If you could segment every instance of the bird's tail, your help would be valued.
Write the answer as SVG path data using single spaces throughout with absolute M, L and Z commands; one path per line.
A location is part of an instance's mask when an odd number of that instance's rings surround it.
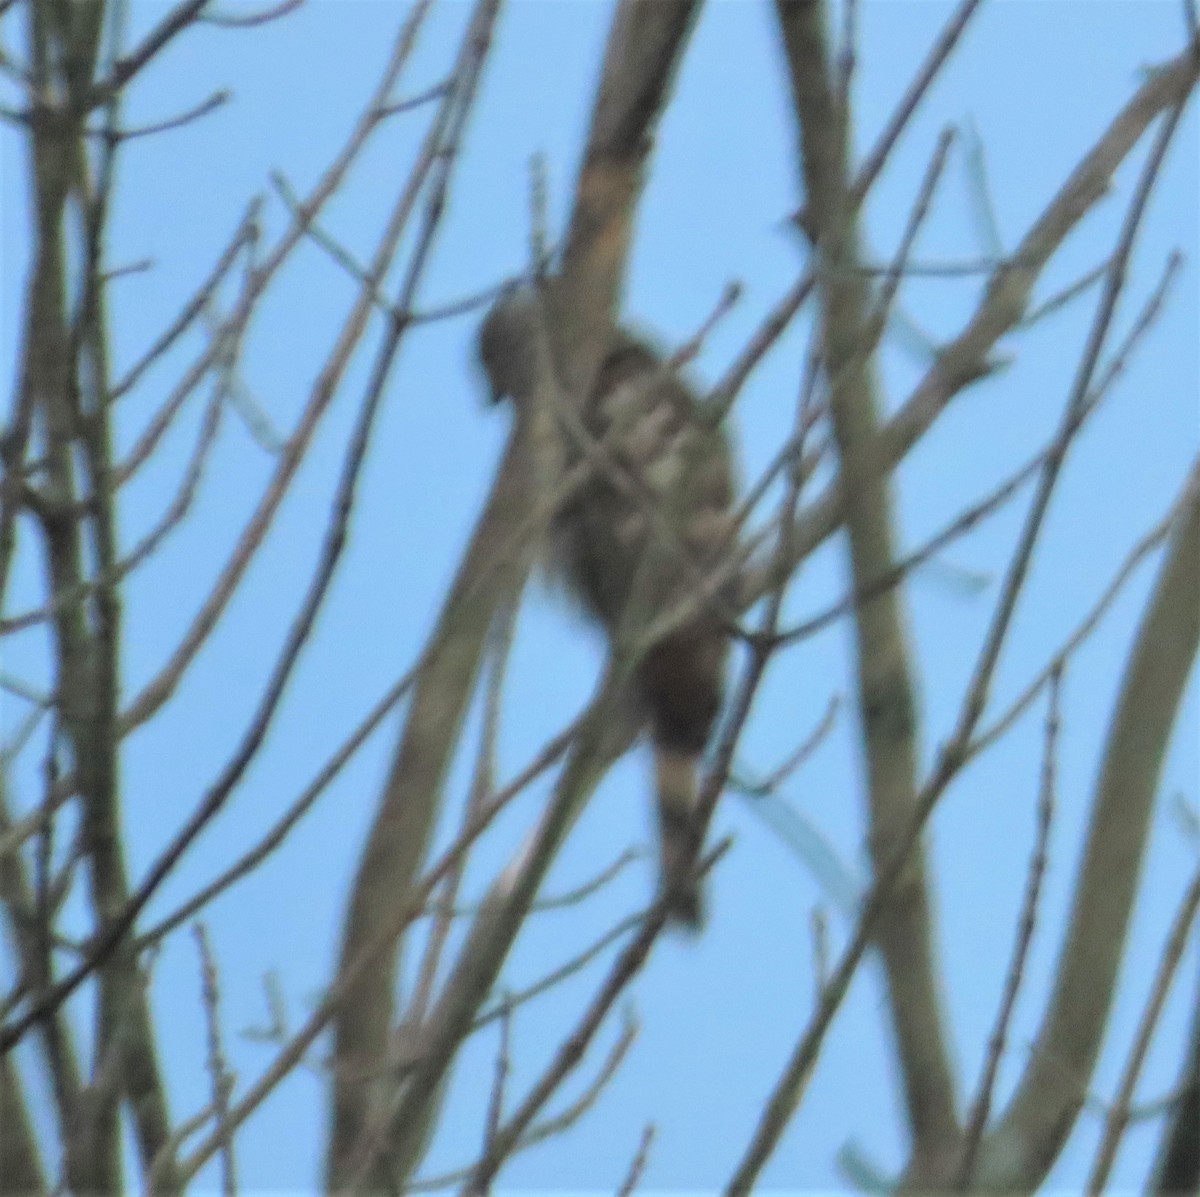
M 698 757 L 678 749 L 656 744 L 654 748 L 660 848 L 660 889 L 670 895 L 669 917 L 672 923 L 694 932 L 702 928 L 703 908 L 701 884 L 695 873 L 700 847 L 700 833 L 696 819 Z

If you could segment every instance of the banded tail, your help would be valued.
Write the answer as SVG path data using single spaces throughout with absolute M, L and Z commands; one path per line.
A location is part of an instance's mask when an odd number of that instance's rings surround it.
M 701 843 L 695 820 L 697 793 L 698 756 L 656 743 L 654 750 L 659 827 L 660 871 L 659 881 L 660 891 L 670 893 L 669 921 L 693 933 L 701 930 L 704 915 L 701 881 L 693 874 L 699 858 Z

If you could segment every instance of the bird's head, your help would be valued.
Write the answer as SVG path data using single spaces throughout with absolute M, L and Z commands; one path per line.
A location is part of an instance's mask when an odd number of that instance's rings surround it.
M 536 384 L 538 343 L 542 330 L 541 325 L 543 308 L 536 290 L 528 284 L 518 283 L 505 289 L 489 310 L 480 327 L 477 344 L 479 361 L 488 384 L 491 402 L 496 403 L 505 397 L 519 399 L 530 394 Z

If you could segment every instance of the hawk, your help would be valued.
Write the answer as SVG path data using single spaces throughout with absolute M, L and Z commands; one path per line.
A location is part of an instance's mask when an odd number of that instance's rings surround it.
M 563 464 L 568 468 L 587 458 L 592 469 L 553 517 L 548 567 L 616 643 L 617 636 L 647 630 L 655 620 L 701 590 L 705 578 L 728 556 L 733 533 L 734 466 L 727 434 L 705 419 L 695 394 L 647 339 L 620 327 L 614 332 L 583 407 L 558 414 Z M 692 873 L 699 848 L 693 814 L 697 798 L 698 766 L 722 703 L 728 650 L 727 617 L 733 582 L 718 587 L 690 616 L 649 647 L 636 666 L 633 689 L 653 746 L 660 845 L 660 886 L 669 896 L 669 917 L 678 924 L 697 930 L 702 918 L 701 894 Z M 520 402 L 532 394 L 540 305 L 530 288 L 513 288 L 498 299 L 479 330 L 479 355 L 495 401 L 508 397 Z

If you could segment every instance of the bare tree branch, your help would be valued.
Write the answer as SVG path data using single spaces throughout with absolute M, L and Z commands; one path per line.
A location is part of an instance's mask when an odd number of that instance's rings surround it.
M 957 393 L 990 373 L 988 357 L 996 343 L 1024 319 L 1037 277 L 1064 240 L 1108 190 L 1113 176 L 1153 121 L 1189 95 L 1200 73 L 1200 61 L 1187 52 L 1149 72 L 1148 78 L 1089 151 L 1021 241 L 1011 259 L 994 274 L 977 309 L 961 334 L 944 346 L 926 377 L 883 425 L 874 447 L 877 471 L 890 471 L 933 425 Z M 841 526 L 846 501 L 839 478 L 801 514 L 780 571 L 788 571 Z M 751 572 L 743 599 L 747 607 L 771 587 L 773 577 Z
M 134 920 L 195 838 L 220 810 L 261 745 L 326 594 L 342 552 L 363 461 L 386 376 L 407 325 L 395 323 L 381 347 L 346 454 L 320 561 L 255 713 L 232 760 L 149 871 L 137 890 L 103 929 L 87 958 L 51 988 L 22 1019 L 0 1032 L 0 1050 L 11 1045 L 49 1009 L 61 1002 L 120 945 Z M 425 264 L 443 209 L 447 175 L 453 163 L 457 132 L 469 109 L 470 88 L 461 103 L 442 115 L 446 122 L 425 159 L 431 168 L 437 160 L 437 171 L 425 222 L 404 280 L 402 303 L 407 306 Z M 400 201 L 384 246 L 395 246 L 424 174 L 419 162 Z M 360 294 L 349 328 L 359 328 L 370 300 Z M 334 360 L 344 368 L 350 345 L 343 345 Z M 316 391 L 328 401 L 329 394 L 319 385 Z M 311 411 L 319 411 L 322 404 L 314 402 Z M 449 134 L 451 138 L 443 145 L 442 136 Z
M 108 77 L 94 88 L 90 103 L 95 106 L 107 102 L 111 96 L 120 92 L 130 80 L 165 48 L 176 37 L 197 20 L 211 0 L 183 0 L 160 21 L 146 36 L 141 44 L 114 64 Z
M 234 1088 L 235 1078 L 229 1070 L 223 1040 L 220 1011 L 219 978 L 216 959 L 204 924 L 197 922 L 193 927 L 200 959 L 201 973 L 201 992 L 207 1032 L 208 1067 L 213 1097 L 212 1106 L 217 1132 L 227 1132 L 221 1154 L 221 1180 L 223 1197 L 234 1197 L 238 1189 L 233 1136 L 232 1130 L 227 1127 L 230 1097 Z
M 406 188 L 395 204 L 371 265 L 369 290 L 364 284 L 279 461 L 275 473 L 220 576 L 172 658 L 130 703 L 120 719 L 124 734 L 151 718 L 175 691 L 188 666 L 219 621 L 277 513 L 363 333 L 372 307 L 370 297 L 392 260 L 434 156 L 440 125 L 436 124 L 419 153 Z M 298 219 L 294 220 L 272 253 L 255 272 L 241 304 L 242 313 L 259 302 L 266 289 L 303 237 L 306 222 L 313 219 L 337 190 L 380 122 L 378 111 L 410 59 L 431 0 L 418 0 L 400 31 L 383 74 L 345 146 L 315 186 Z M 229 324 L 236 328 L 246 318 L 235 312 Z M 220 347 L 215 343 L 210 348 L 214 361 Z
M 1097 1197 L 1104 1192 L 1116 1153 L 1131 1116 L 1133 1094 L 1175 973 L 1186 948 L 1188 936 L 1200 905 L 1200 872 L 1194 878 L 1181 902 L 1162 952 L 1160 963 L 1114 1099 L 1109 1110 L 1101 1143 L 1086 1190 L 1089 1197 Z
M 37 897 L 28 877 L 24 859 L 15 851 L 0 854 L 0 900 L 10 932 L 10 939 L 25 988 L 30 995 L 36 995 L 52 982 L 51 959 L 41 943 L 53 932 L 51 927 L 39 926 Z M 37 1040 L 49 1081 L 60 1134 L 65 1142 L 79 1110 L 83 1084 L 73 1032 L 63 1012 L 57 1011 L 39 1026 Z M 0 771 L 0 831 L 7 831 L 10 822 L 5 771 Z M 20 1132 L 21 1105 L 13 1105 L 14 1135 Z M 13 1056 L 3 1053 L 4 1064 L 11 1065 Z M 20 1090 L 15 1088 L 10 1091 L 15 1103 Z M 18 1077 L 13 1073 L 13 1084 L 18 1085 Z
M 562 1045 L 552 1063 L 508 1121 L 496 1131 L 484 1156 L 477 1165 L 464 1191 L 471 1197 L 475 1197 L 486 1192 L 501 1164 L 517 1145 L 537 1114 L 564 1079 L 581 1062 L 587 1047 L 617 999 L 644 964 L 654 943 L 666 921 L 669 912 L 670 894 L 663 892 L 650 909 L 639 932 L 621 953 L 601 988 L 575 1029 Z M 702 867 L 705 872 L 718 860 L 728 846 L 727 840 L 712 852 Z
M 854 179 L 850 194 L 851 208 L 858 207 L 876 181 L 893 149 L 930 86 L 936 79 L 980 6 L 980 0 L 962 0 L 958 8 L 944 27 L 910 86 L 908 91 L 896 109 L 883 132 Z
M 1196 1132 L 1200 1123 L 1200 1000 L 1194 1003 L 1186 1055 L 1177 1092 L 1166 1120 L 1151 1185 L 1147 1190 L 1156 1197 L 1191 1197 L 1200 1186 L 1200 1135 Z
M 1023 1077 L 999 1125 L 981 1144 L 977 1174 L 984 1187 L 1027 1188 L 1037 1184 L 1051 1164 L 1078 1111 L 1094 1064 L 1113 995 L 1163 759 L 1200 636 L 1200 461 L 1189 475 L 1184 505 L 1154 591 L 1129 656 L 1105 750 L 1087 842 L 1052 997 Z
M 47 1192 L 48 1188 L 29 1113 L 29 1106 L 13 1057 L 7 1054 L 0 1057 L 0 1174 L 4 1179 L 4 1192 L 16 1194 L 33 1194 Z
M 555 410 L 548 398 L 560 385 L 568 396 L 584 395 L 609 337 L 624 270 L 633 213 L 652 129 L 695 11 L 691 0 L 626 0 L 616 11 L 560 273 L 551 283 L 547 312 L 555 378 L 537 380 L 536 390 L 546 400 L 518 406 L 535 413 Z M 521 474 L 538 475 L 538 460 L 523 466 L 520 430 L 512 445 L 432 641 L 441 660 L 426 664 L 353 892 L 341 957 L 343 964 L 359 955 L 363 941 L 406 896 L 423 851 L 440 795 L 440 782 L 474 678 L 492 604 L 473 594 L 475 577 L 495 547 L 508 541 L 531 497 Z M 421 1065 L 408 1081 L 392 1124 L 403 1129 L 388 1170 L 374 1174 L 360 1141 L 375 1105 L 362 1084 L 336 1083 L 326 1183 L 341 1188 L 352 1178 L 373 1188 L 390 1182 L 389 1173 L 406 1176 L 418 1162 L 432 1110 L 440 1099 L 440 1081 L 452 1053 L 487 992 L 568 820 L 553 827 L 536 871 L 500 903 L 509 909 L 497 926 L 486 901 L 430 1021 L 438 1029 L 436 1050 L 428 1045 Z M 396 949 L 380 956 L 338 1018 L 336 1064 L 352 1073 L 380 1059 L 387 1047 Z M 509 578 L 501 577 L 492 597 L 512 595 L 522 582 L 528 553 L 516 553 Z
M 837 443 L 853 578 L 856 589 L 865 590 L 892 570 L 896 555 L 886 478 L 874 467 L 874 446 L 879 437 L 879 402 L 870 355 L 874 340 L 868 279 L 856 270 L 858 251 L 846 147 L 849 131 L 837 117 L 822 5 L 779 2 L 777 9 L 797 117 L 808 229 L 817 255 L 825 371 L 830 381 L 829 405 Z M 954 1082 L 947 1051 L 934 959 L 932 918 L 923 854 L 918 846 L 874 929 L 887 974 L 893 1028 L 900 1055 L 908 1114 L 919 1170 L 932 1172 L 958 1140 Z M 881 873 L 915 807 L 917 788 L 916 702 L 897 589 L 889 587 L 855 607 L 859 702 L 867 764 L 871 851 L 877 875 Z M 937 174 L 937 157 L 925 188 L 926 200 L 916 205 L 906 242 L 910 244 Z
M 1017 936 L 983 1071 L 964 1131 L 963 1158 L 958 1179 L 959 1188 L 969 1190 L 976 1152 L 990 1112 L 998 1070 L 1004 1051 L 1034 932 L 1041 889 L 1048 858 L 1047 848 L 1055 801 L 1058 743 L 1061 726 L 1061 692 L 1062 666 L 1051 676 L 1049 702 L 1044 735 L 1043 759 L 1035 844 L 1028 871 L 1026 889 L 1017 926 Z

